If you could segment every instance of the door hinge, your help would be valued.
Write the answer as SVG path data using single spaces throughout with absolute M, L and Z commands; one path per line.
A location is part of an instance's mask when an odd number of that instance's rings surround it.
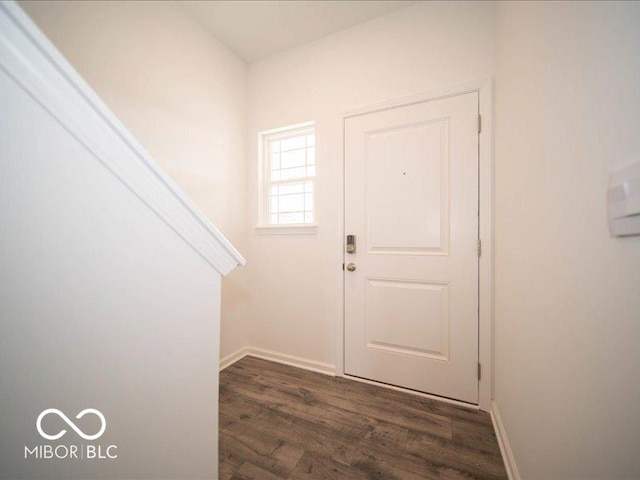
M 477 249 L 478 257 L 480 257 L 482 252 L 481 241 L 479 238 L 477 241 Z
M 482 380 L 481 379 L 481 375 L 482 377 L 481 373 L 482 373 L 481 369 L 481 365 L 479 362 L 477 366 L 478 368 L 477 372 L 478 376 L 478 381 Z
M 478 118 L 478 133 L 481 133 L 482 125 L 481 119 L 481 115 L 479 113 Z

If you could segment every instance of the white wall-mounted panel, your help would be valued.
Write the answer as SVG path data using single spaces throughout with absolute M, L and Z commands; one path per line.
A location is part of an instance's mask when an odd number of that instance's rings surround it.
M 635 235 L 640 235 L 640 162 L 635 162 L 611 174 L 609 182 L 609 187 L 607 196 L 608 206 L 609 227 L 612 235 L 622 236 Z

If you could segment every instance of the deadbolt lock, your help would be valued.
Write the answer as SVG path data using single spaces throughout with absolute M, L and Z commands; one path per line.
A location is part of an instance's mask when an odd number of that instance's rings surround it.
M 356 253 L 356 246 L 355 235 L 347 235 L 346 240 L 346 251 L 347 253 L 352 254 Z

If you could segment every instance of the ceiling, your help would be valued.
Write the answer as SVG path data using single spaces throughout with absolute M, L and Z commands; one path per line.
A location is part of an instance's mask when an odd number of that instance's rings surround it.
M 299 1 L 294 0 L 282 1 L 262 0 L 240 1 L 199 1 L 188 0 L 178 2 L 186 9 L 231 50 L 248 63 L 256 61 L 296 46 L 319 38 L 416 3 L 416 1 L 332 0 Z

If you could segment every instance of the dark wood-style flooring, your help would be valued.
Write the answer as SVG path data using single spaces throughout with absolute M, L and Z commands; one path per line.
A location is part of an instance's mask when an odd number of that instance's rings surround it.
M 455 479 L 507 479 L 489 414 L 351 380 L 336 378 L 250 357 L 246 357 L 220 373 L 220 480 L 320 479 L 325 480 L 378 479 L 382 480 Z

